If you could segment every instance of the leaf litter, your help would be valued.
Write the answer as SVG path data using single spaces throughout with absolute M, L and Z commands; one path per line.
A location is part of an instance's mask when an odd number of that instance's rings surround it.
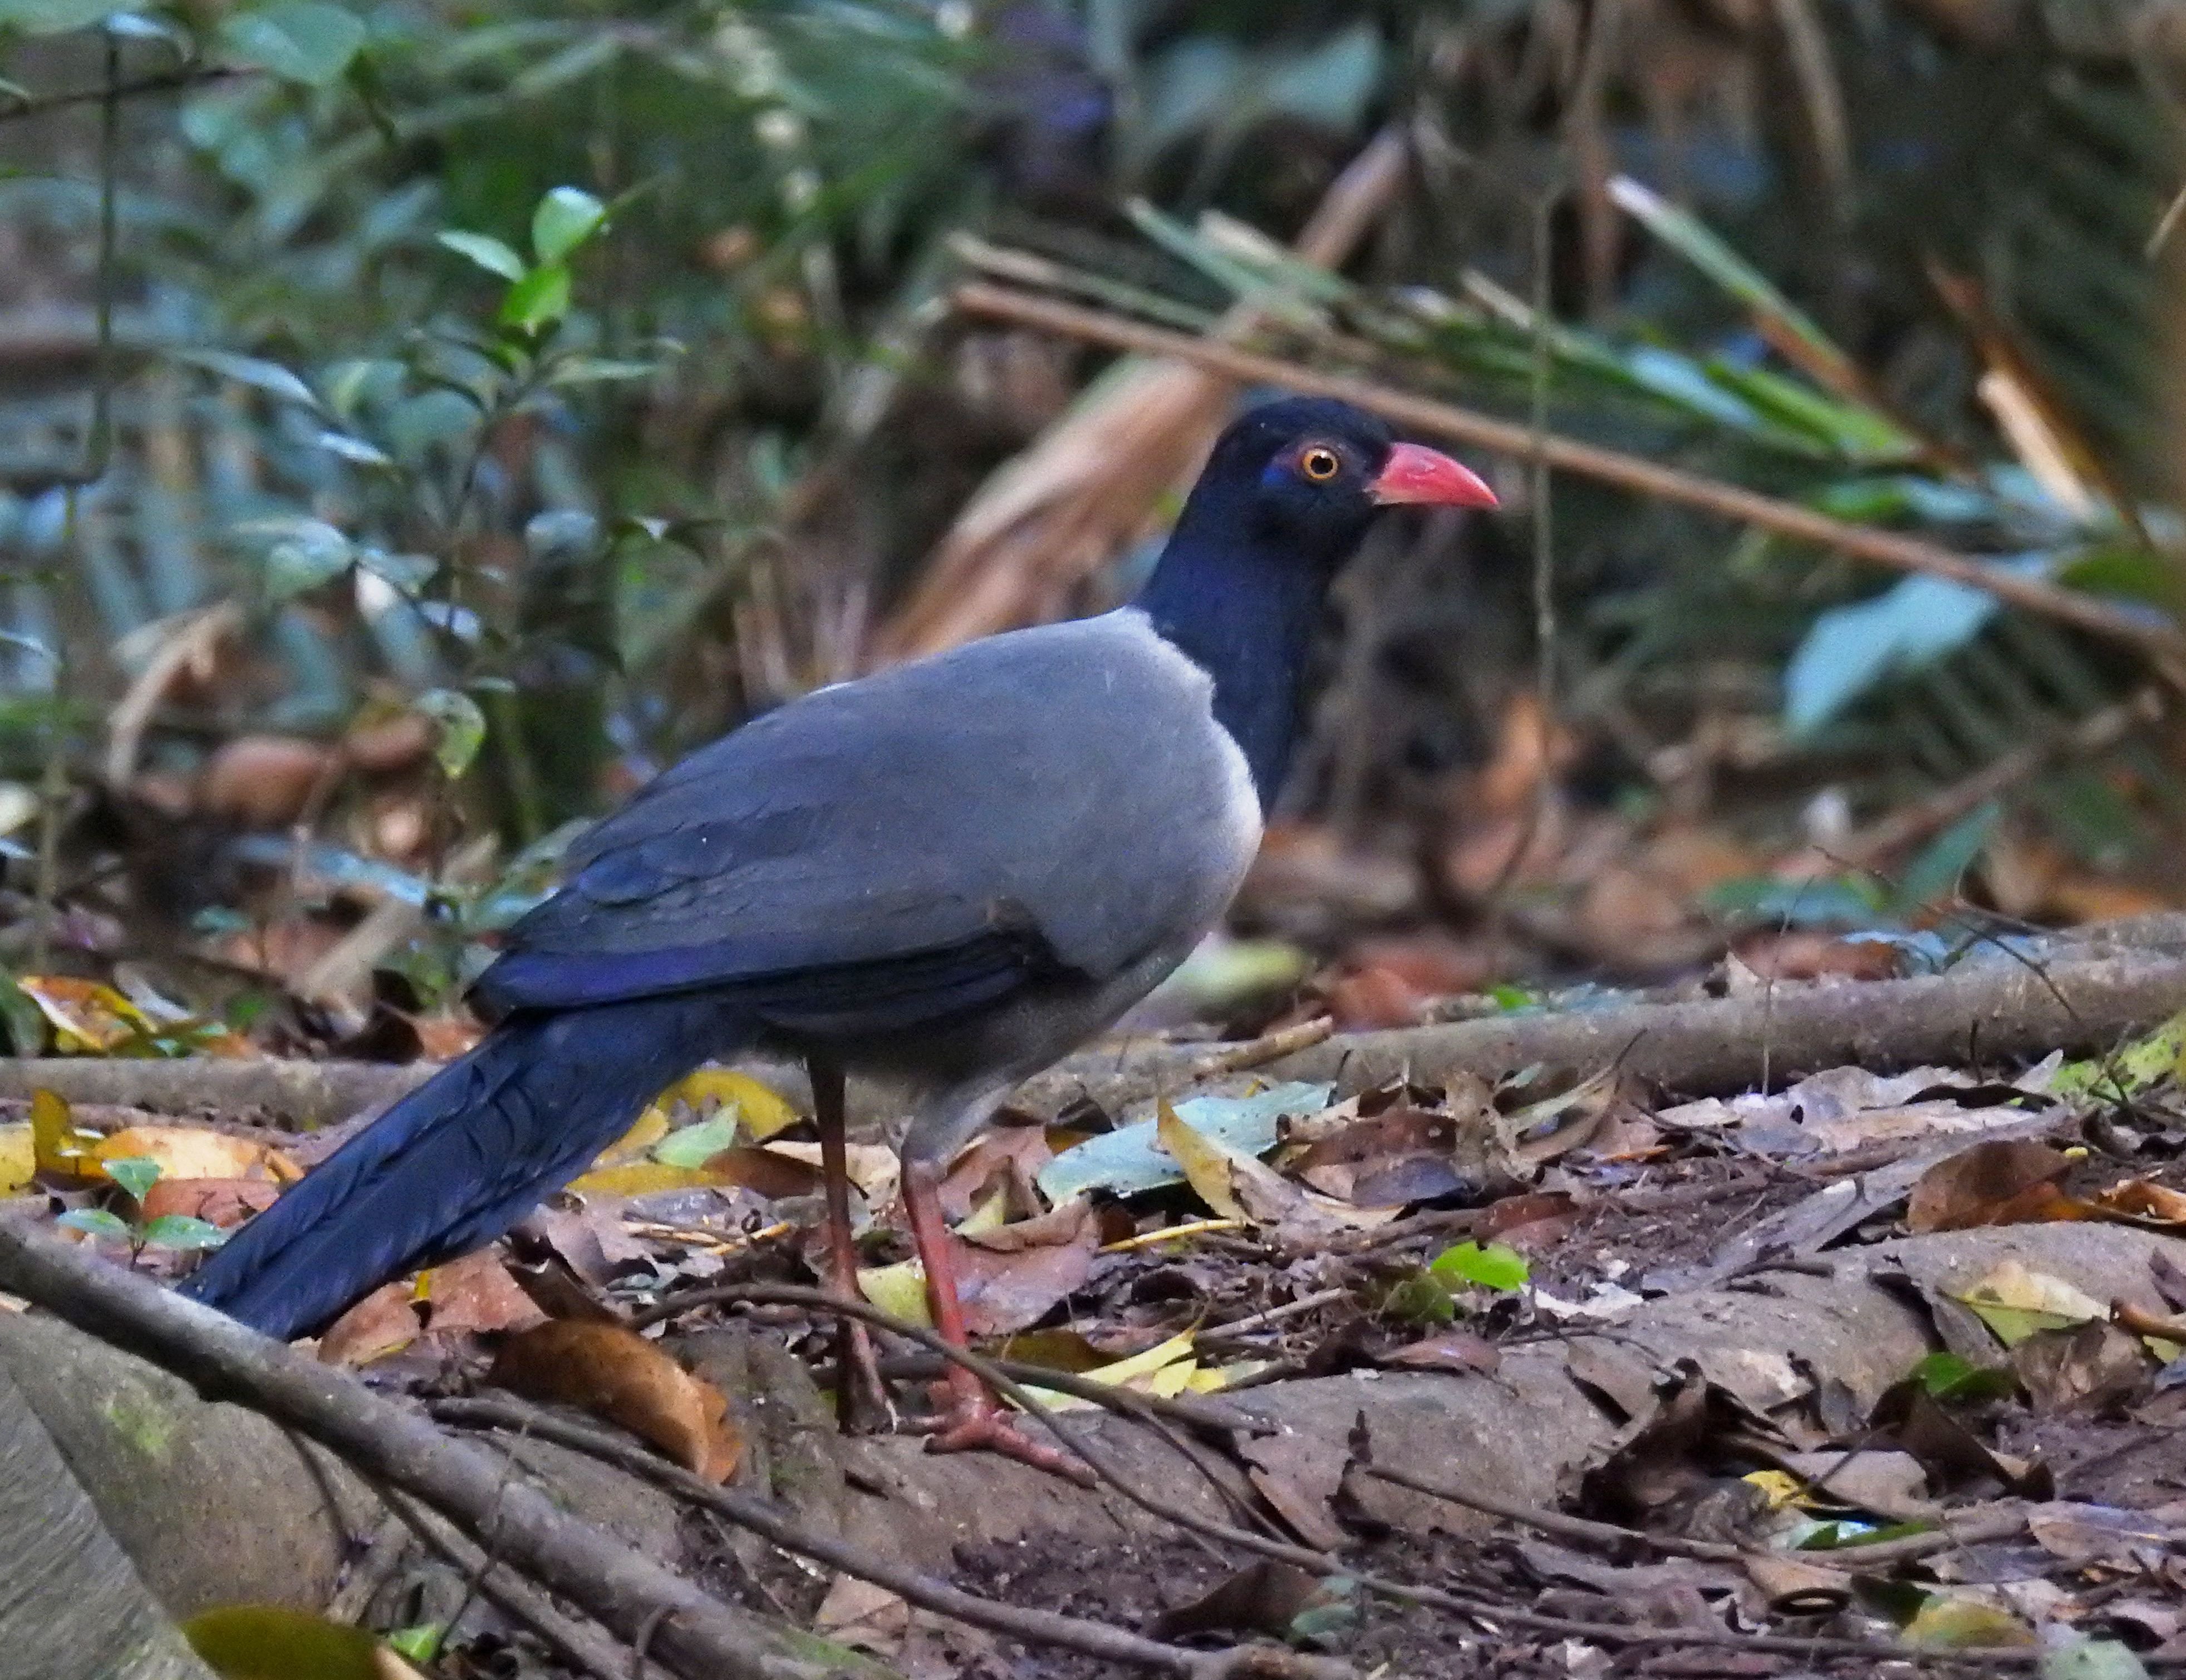
M 1278 1377 L 1379 1370 L 1494 1384 L 1511 1345 L 1610 1325 L 1694 1277 L 1765 1284 L 1771 1267 L 1838 1262 L 1892 1236 L 2071 1221 L 2177 1230 L 2186 1211 L 2177 1163 L 2176 1050 L 2113 1057 L 2133 1084 L 2129 1113 L 2071 1067 L 2043 1066 L 2008 1083 L 1940 1067 L 1886 1078 L 1842 1068 L 1750 1098 L 1664 1104 L 1609 1069 L 1561 1092 L 1458 1078 L 1438 1088 L 1398 1084 L 1339 1098 L 1326 1085 L 1235 1081 L 1098 1130 L 1003 1123 L 956 1161 L 943 1185 L 973 1333 L 1004 1357 L 1161 1397 L 1209 1396 Z M 2186 1383 L 2161 1380 L 2186 1347 L 2160 1335 L 2186 1307 L 2186 1271 L 2166 1296 L 2121 1285 L 2115 1301 L 2011 1257 L 1953 1285 L 1912 1289 L 1977 1357 L 1937 1353 L 1870 1407 L 1850 1411 L 1787 1374 L 1764 1384 L 1765 1409 L 1692 1368 L 1674 1374 L 1600 1341 L 1570 1343 L 1572 1376 L 1626 1426 L 1622 1443 L 1572 1488 L 1571 1512 L 1654 1535 L 1736 1535 L 1750 1567 L 1649 1565 L 1525 1536 L 1445 1559 L 1453 1580 L 1551 1610 L 1655 1594 L 1710 1627 L 1848 1629 L 1911 1647 L 2026 1646 L 2071 1634 L 2071 1651 L 2166 1650 L 2182 1634 L 2161 1610 L 2186 1524 L 2186 1454 L 2120 1488 L 2070 1481 L 2072 1431 L 2142 1431 L 2186 1415 Z M 710 1069 L 664 1099 L 508 1245 L 376 1291 L 321 1339 L 321 1357 L 427 1394 L 487 1384 L 593 1412 L 704 1476 L 730 1476 L 741 1452 L 724 1397 L 623 1317 L 686 1283 L 810 1279 L 819 1256 L 818 1149 L 793 1106 L 746 1076 Z M 269 1137 L 142 1116 L 111 1128 L 44 1095 L 0 1129 L 0 1161 L 14 1190 L 59 1209 L 100 1198 L 108 1162 L 154 1160 L 143 1208 L 229 1224 L 272 1201 L 300 1168 Z M 1178 1629 L 1233 1626 L 1339 1644 L 1376 1613 L 1339 1581 L 1252 1572 L 1160 1589 Z M 1277 1525 L 1315 1547 L 1359 1546 L 1342 1442 L 1275 1436 L 1233 1442 L 1245 1480 Z M 1889 1590 L 1862 1597 L 1857 1553 L 2013 1500 L 2027 1503 L 2012 1568 L 2054 1593 L 1989 1592 L 1931 1559 L 1880 1571 Z M 862 1292 L 898 1317 L 924 1322 L 924 1284 L 904 1232 L 893 1151 L 863 1140 L 851 1152 Z M 911 1637 L 900 1607 L 838 1583 L 829 1615 L 883 1651 Z M 791 1318 L 777 1331 L 824 1364 L 829 1327 Z M 1033 1385 L 1057 1409 L 1092 1403 Z

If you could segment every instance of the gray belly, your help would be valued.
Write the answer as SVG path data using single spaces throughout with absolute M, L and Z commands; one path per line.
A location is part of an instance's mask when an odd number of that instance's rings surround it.
M 1070 977 L 1045 981 L 1004 1001 L 943 1025 L 865 1041 L 844 1050 L 843 1066 L 850 1075 L 879 1084 L 899 1096 L 910 1117 L 901 1143 L 905 1156 L 942 1161 L 952 1156 L 979 1130 L 1012 1089 L 1103 1033 L 1181 963 L 1205 932 L 1197 927 L 1097 982 Z

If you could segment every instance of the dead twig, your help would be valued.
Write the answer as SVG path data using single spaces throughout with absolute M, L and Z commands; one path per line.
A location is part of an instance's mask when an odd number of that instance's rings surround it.
M 1732 1544 L 1664 1536 L 1537 1509 L 1370 1463 L 1355 1461 L 1351 1467 L 1357 1474 L 1389 1483 L 1595 1549 L 1627 1554 L 1636 1547 L 1645 1547 L 1662 1554 L 1707 1561 L 1740 1564 L 1747 1554 L 1745 1549 Z
M 496 1546 L 511 1565 L 580 1606 L 614 1632 L 632 1637 L 655 1605 L 666 1603 L 677 1611 L 661 1633 L 663 1665 L 693 1680 L 819 1680 L 835 1668 L 806 1637 L 723 1603 L 593 1526 L 575 1518 L 528 1482 L 510 1483 L 492 1459 L 353 1378 L 45 1232 L 14 1225 L 0 1229 L 0 1288 L 44 1308 L 83 1331 L 160 1365 L 207 1392 L 244 1404 L 328 1447 L 364 1475 L 412 1495 L 475 1534 L 491 1524 Z
M 1229 1322 L 1204 1327 L 1196 1338 L 1201 1342 L 1232 1340 L 1277 1323 L 1349 1299 L 1353 1291 L 1342 1286 L 1312 1292 L 1286 1303 Z
M 621 1680 L 627 1671 L 625 1649 L 619 1644 L 564 1616 L 543 1596 L 505 1566 L 494 1563 L 453 1524 L 426 1506 L 383 1484 L 374 1483 L 375 1491 L 401 1524 L 460 1572 L 479 1594 L 535 1634 L 563 1660 L 597 1680 Z
M 1641 495 L 1695 507 L 1785 537 L 1813 544 L 1898 571 L 1942 577 L 1983 591 L 2012 605 L 2132 646 L 2175 669 L 2186 659 L 2186 633 L 2037 579 L 1992 570 L 1976 557 L 1891 531 L 1841 520 L 1800 505 L 1636 456 L 1551 434 L 1539 440 L 1539 456 L 1555 471 L 1578 473 Z M 1530 428 L 1354 376 L 1326 372 L 1119 316 L 988 284 L 972 283 L 951 294 L 960 314 L 1029 326 L 1130 353 L 1172 358 L 1245 384 L 1268 384 L 1351 402 L 1406 428 L 1523 460 L 1534 451 Z
M 1207 1656 L 1096 1622 L 978 1597 L 843 1542 L 805 1530 L 773 1504 L 710 1483 L 643 1447 L 510 1399 L 455 1399 L 439 1402 L 431 1408 L 436 1419 L 499 1429 L 522 1429 L 643 1476 L 690 1503 L 706 1508 L 789 1552 L 883 1588 L 915 1605 L 1006 1637 L 1196 1680 L 1211 1672 Z M 1286 1672 L 1299 1675 L 1349 1676 L 1348 1666 L 1338 1664 Z

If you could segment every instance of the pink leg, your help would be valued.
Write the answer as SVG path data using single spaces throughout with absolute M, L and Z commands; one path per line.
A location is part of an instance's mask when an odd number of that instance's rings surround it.
M 947 1396 L 939 1428 L 928 1446 L 933 1451 L 990 1450 L 1090 1487 L 1095 1479 L 1085 1464 L 1056 1448 L 1032 1441 L 1019 1431 L 996 1398 L 970 1371 L 952 1363 L 943 1382 Z M 939 1172 L 931 1162 L 906 1158 L 903 1167 L 903 1190 L 914 1240 L 924 1266 L 929 1304 L 939 1334 L 954 1347 L 967 1347 L 968 1341 L 957 1287 L 952 1241 L 938 1198 Z
M 857 1260 L 850 1224 L 843 1074 L 838 1066 L 816 1056 L 807 1060 L 814 1094 L 816 1123 L 820 1134 L 829 1257 L 827 1290 L 839 1300 L 862 1301 L 856 1280 Z M 894 1413 L 865 1324 L 845 1317 L 838 1327 L 836 1382 L 838 1422 L 845 1431 L 857 1426 L 860 1409 L 868 1403 L 878 1408 L 877 1414 L 893 1420 Z

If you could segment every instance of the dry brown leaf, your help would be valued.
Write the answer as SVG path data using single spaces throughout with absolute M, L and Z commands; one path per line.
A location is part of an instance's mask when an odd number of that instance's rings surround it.
M 759 1196 L 775 1201 L 817 1194 L 822 1187 L 822 1176 L 818 1163 L 794 1159 L 771 1148 L 738 1145 L 710 1156 L 704 1168 L 721 1186 L 745 1188 Z
M 847 1147 L 848 1176 L 872 1207 L 881 1207 L 895 1198 L 900 1179 L 900 1163 L 895 1151 L 885 1145 L 851 1143 Z M 768 1151 L 788 1160 L 802 1162 L 816 1169 L 821 1162 L 820 1144 L 775 1140 L 763 1145 Z
M 324 1363 L 353 1368 L 360 1367 L 401 1350 L 416 1339 L 423 1327 L 413 1287 L 408 1282 L 390 1283 L 367 1296 L 339 1317 L 319 1340 L 318 1358 Z
M 2048 1414 L 2126 1404 L 2140 1397 L 2149 1386 L 2155 1369 L 2138 1337 L 2127 1330 L 2098 1319 L 2063 1329 L 2039 1331 L 2022 1340 L 2010 1350 L 2010 1362 L 2037 1412 Z
M 837 1644 L 859 1649 L 885 1660 L 894 1659 L 901 1650 L 909 1632 L 912 1611 L 905 1600 L 888 1589 L 846 1574 L 838 1576 L 812 1616 L 813 1632 Z
M 1980 1227 L 2090 1218 L 2087 1207 L 2064 1195 L 2056 1185 L 2071 1164 L 2061 1153 L 2037 1141 L 1995 1140 L 1974 1145 L 1931 1168 L 1914 1186 L 1908 1201 L 1908 1229 L 1920 1235 Z
M 2088 1200 L 2105 1213 L 2164 1228 L 2186 1229 L 2186 1193 L 2144 1179 L 2125 1181 L 2094 1193 Z
M 200 775 L 195 798 L 199 810 L 250 828 L 277 828 L 294 821 L 322 781 L 337 773 L 337 753 L 321 743 L 289 736 L 255 735 L 238 736 L 226 742 L 215 752 Z
M 428 1271 L 423 1280 L 428 1311 L 427 1327 L 436 1335 L 489 1334 L 525 1329 L 544 1321 L 546 1316 L 508 1273 L 494 1249 L 479 1251 Z
M 143 1201 L 142 1214 L 147 1222 L 167 1216 L 193 1217 L 226 1229 L 272 1206 L 280 1194 L 278 1186 L 267 1179 L 160 1179 L 151 1186 Z
M 1002 1335 L 1029 1328 L 1085 1282 L 1100 1245 L 1099 1224 L 1085 1198 L 1074 1198 L 1041 1218 L 1006 1225 L 966 1238 L 950 1236 L 956 1247 L 960 1294 L 969 1331 L 977 1336 Z
M 488 1380 L 528 1398 L 580 1407 L 625 1427 L 697 1475 L 717 1483 L 727 1481 L 741 1459 L 742 1444 L 726 1416 L 726 1399 L 713 1386 L 693 1376 L 659 1348 L 624 1327 L 596 1322 L 550 1321 L 514 1334 L 501 1347 Z
M 967 1217 L 974 1206 L 985 1201 L 999 1186 L 1008 1189 L 1007 1211 L 1022 1218 L 1037 1212 L 1041 1202 L 1033 1184 L 1038 1173 L 1055 1155 L 1045 1127 L 1001 1126 L 983 1134 L 959 1156 L 937 1189 L 944 1217 L 954 1223 Z
M 1434 1334 L 1380 1356 L 1377 1363 L 1385 1366 L 1492 1375 L 1500 1368 L 1500 1353 L 1494 1345 L 1471 1332 L 1453 1330 Z

